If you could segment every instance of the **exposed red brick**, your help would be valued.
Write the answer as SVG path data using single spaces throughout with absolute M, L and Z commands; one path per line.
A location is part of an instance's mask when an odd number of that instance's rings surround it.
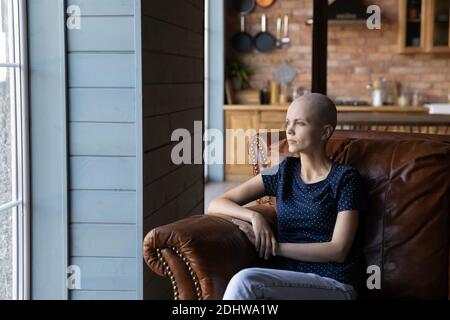
M 379 77 L 384 77 L 389 80 L 395 80 L 412 89 L 420 90 L 425 99 L 431 102 L 446 102 L 450 87 L 450 54 L 397 54 L 398 6 L 398 0 L 372 0 L 371 4 L 379 5 L 382 10 L 382 30 L 369 30 L 363 25 L 355 25 L 329 24 L 328 88 L 328 95 L 333 98 L 342 98 L 362 100 L 370 100 L 370 93 L 366 88 L 366 83 Z M 261 88 L 267 80 L 271 80 L 278 64 L 288 61 L 297 68 L 298 73 L 293 85 L 310 87 L 311 75 L 311 57 L 312 27 L 305 24 L 306 19 L 312 16 L 313 0 L 284 0 L 276 2 L 269 8 L 265 9 L 257 7 L 247 18 L 247 28 L 253 35 L 260 31 L 260 17 L 262 13 L 267 14 L 269 19 L 269 31 L 275 34 L 276 18 L 289 14 L 291 25 L 290 33 L 292 46 L 287 49 L 274 50 L 271 54 L 261 54 L 255 50 L 248 54 L 237 54 L 227 45 L 227 56 L 236 55 L 251 65 L 255 70 L 255 74 L 252 78 L 251 85 L 255 88 Z M 227 38 L 231 37 L 233 33 L 239 30 L 239 16 L 233 11 L 229 9 L 226 17 L 227 29 Z

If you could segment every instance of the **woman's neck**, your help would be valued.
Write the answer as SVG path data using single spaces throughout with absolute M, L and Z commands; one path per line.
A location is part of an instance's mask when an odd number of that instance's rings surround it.
M 317 152 L 313 153 L 300 153 L 301 166 L 300 175 L 303 181 L 308 182 L 313 182 L 324 179 L 329 173 L 331 169 L 332 163 L 326 156 L 325 152 Z

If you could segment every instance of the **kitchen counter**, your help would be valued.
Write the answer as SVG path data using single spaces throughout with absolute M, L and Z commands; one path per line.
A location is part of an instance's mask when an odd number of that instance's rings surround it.
M 366 125 L 376 124 L 395 125 L 425 125 L 429 126 L 434 125 L 441 125 L 450 126 L 450 115 L 433 114 L 413 112 L 409 113 L 410 112 L 401 113 L 373 112 L 368 116 L 367 112 L 347 112 L 343 113 L 338 113 L 338 123 Z
M 393 106 L 384 106 L 380 107 L 366 106 L 337 106 L 338 112 L 368 112 L 407 113 L 428 113 L 428 109 L 424 106 L 416 107 L 409 106 L 405 107 Z M 270 105 L 225 105 L 224 108 L 226 110 L 244 110 L 273 111 L 277 111 L 286 110 L 290 104 L 286 104 Z
M 341 106 L 337 106 L 338 114 L 338 119 L 337 130 L 362 130 L 396 132 L 404 132 L 434 134 L 450 135 L 450 115 L 429 114 L 427 108 L 423 107 L 407 107 L 385 106 L 381 107 Z M 225 129 L 238 130 L 269 130 L 274 129 L 285 130 L 284 126 L 286 119 L 286 112 L 289 104 L 281 105 L 224 105 Z M 230 159 L 232 164 L 225 164 L 225 172 L 226 180 L 236 180 L 247 179 L 252 174 L 252 170 L 251 166 L 234 162 L 237 157 L 235 150 L 235 138 L 230 139 L 224 136 L 226 148 L 226 157 Z
M 338 114 L 338 124 L 348 125 L 403 125 L 430 126 L 434 125 L 441 126 L 450 126 L 450 115 L 434 114 L 429 114 L 427 107 L 410 107 L 388 106 L 377 107 L 367 106 L 337 106 Z M 277 105 L 224 105 L 225 112 L 242 111 L 246 111 L 256 115 L 264 122 L 275 122 L 280 123 L 284 122 L 286 112 L 289 104 L 281 104 Z

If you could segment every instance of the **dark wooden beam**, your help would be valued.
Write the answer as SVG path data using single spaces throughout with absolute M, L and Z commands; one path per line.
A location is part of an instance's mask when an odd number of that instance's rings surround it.
M 327 94 L 327 56 L 328 34 L 328 0 L 314 0 L 313 26 L 312 47 L 312 92 Z

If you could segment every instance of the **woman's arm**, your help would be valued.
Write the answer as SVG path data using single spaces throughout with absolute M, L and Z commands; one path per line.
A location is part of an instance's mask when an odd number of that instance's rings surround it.
M 359 215 L 358 210 L 347 210 L 338 213 L 332 239 L 330 242 L 317 243 L 278 243 L 276 253 L 277 255 L 302 261 L 313 262 L 336 262 L 340 263 L 344 262 L 350 250 L 357 231 Z
M 223 214 L 246 221 L 251 223 L 255 238 L 255 247 L 261 257 L 269 258 L 270 254 L 275 255 L 277 243 L 270 225 L 260 213 L 244 207 L 242 206 L 261 197 L 266 194 L 263 179 L 262 181 L 261 173 L 238 186 L 228 191 L 221 196 L 213 200 L 208 207 L 207 214 L 213 215 L 216 214 Z
M 262 179 L 261 174 L 258 174 L 245 182 L 228 191 L 211 201 L 208 208 L 207 213 L 213 215 L 216 213 L 227 215 L 249 222 L 251 222 L 255 215 L 260 215 L 258 213 L 242 206 L 250 202 L 258 199 L 265 195 L 264 185 Z
M 338 195 L 337 208 L 338 212 L 331 242 L 303 244 L 283 243 L 279 244 L 277 254 L 286 257 L 302 261 L 317 262 L 344 262 L 350 250 L 356 234 L 358 225 L 358 221 L 363 202 L 364 186 L 361 175 L 355 170 L 348 170 L 342 178 L 338 191 Z

